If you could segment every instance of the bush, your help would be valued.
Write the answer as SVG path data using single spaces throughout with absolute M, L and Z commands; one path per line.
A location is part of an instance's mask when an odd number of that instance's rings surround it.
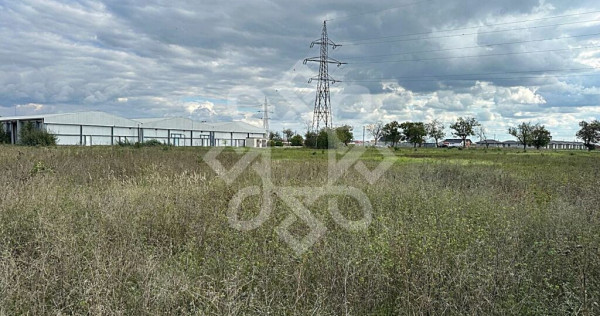
M 120 140 L 116 142 L 116 145 L 122 147 L 128 147 L 133 146 L 134 148 L 151 147 L 157 147 L 168 146 L 155 139 L 153 139 L 143 142 L 136 142 L 134 143 L 130 142 L 127 138 L 123 141 Z
M 155 139 L 151 139 L 151 140 L 146 141 L 141 144 L 144 147 L 156 147 L 163 146 L 163 143 Z
M 307 132 L 305 136 L 304 145 L 305 147 L 312 148 L 316 147 L 317 138 L 317 134 L 313 132 Z
M 44 130 L 35 128 L 31 122 L 27 122 L 22 128 L 20 132 L 20 139 L 19 144 L 26 146 L 52 146 L 56 145 L 57 140 L 56 136 Z
M 274 145 L 277 147 L 283 147 L 283 142 L 280 140 L 276 140 L 275 142 L 274 140 Z
M 0 144 L 10 144 L 11 142 L 10 135 L 5 131 L 5 127 L 4 123 L 0 123 Z
M 290 138 L 290 142 L 291 146 L 302 146 L 304 141 L 304 140 L 301 135 L 296 135 Z

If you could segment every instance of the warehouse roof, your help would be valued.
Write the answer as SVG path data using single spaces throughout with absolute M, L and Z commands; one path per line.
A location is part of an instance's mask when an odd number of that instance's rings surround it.
M 44 114 L 24 116 L 0 117 L 0 121 L 33 120 L 44 120 L 45 123 L 108 126 L 141 127 L 149 128 L 199 130 L 205 131 L 226 132 L 253 133 L 265 134 L 266 130 L 243 122 L 203 122 L 192 120 L 188 118 L 178 117 L 145 118 L 133 119 L 129 119 L 103 112 L 95 111 L 88 111 L 86 112 L 50 114 Z

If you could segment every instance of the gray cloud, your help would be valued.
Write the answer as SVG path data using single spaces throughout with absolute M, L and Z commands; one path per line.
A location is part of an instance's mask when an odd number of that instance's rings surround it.
M 343 0 L 324 3 L 317 1 L 144 1 L 88 0 L 72 1 L 34 0 L 0 2 L 0 115 L 91 110 L 101 110 L 130 117 L 168 116 L 179 115 L 205 120 L 242 120 L 258 123 L 261 115 L 257 112 L 266 95 L 273 105 L 273 128 L 291 127 L 303 131 L 305 120 L 310 117 L 316 82 L 306 83 L 318 70 L 316 65 L 302 66 L 302 58 L 318 55 L 318 48 L 309 49 L 310 42 L 319 37 L 323 18 L 334 18 L 328 24 L 331 38 L 345 45 L 331 55 L 350 63 L 340 68 L 331 68 L 332 76 L 345 81 L 332 86 L 334 122 L 359 127 L 377 120 L 427 120 L 439 118 L 448 122 L 460 115 L 475 115 L 492 130 L 505 131 L 507 125 L 526 120 L 546 122 L 557 138 L 571 139 L 578 120 L 597 117 L 600 112 L 600 78 L 596 69 L 582 69 L 600 66 L 600 36 L 585 36 L 600 32 L 600 22 L 578 23 L 599 18 L 600 14 L 573 14 L 600 10 L 595 1 L 583 1 L 575 5 L 570 1 L 506 0 L 501 2 L 468 0 L 454 1 L 431 0 L 401 7 L 404 2 L 382 0 L 376 4 Z M 361 40 L 374 38 L 382 44 L 356 45 Z M 527 71 L 581 69 L 543 73 Z M 464 29 L 450 32 L 424 33 L 458 28 Z M 535 28 L 507 31 L 502 30 L 536 26 Z M 402 60 L 396 63 L 363 63 Z M 568 17 L 548 19 L 558 15 L 573 15 Z M 397 35 L 420 33 L 406 38 Z M 486 46 L 520 41 L 516 44 Z M 526 23 L 508 23 L 536 19 Z

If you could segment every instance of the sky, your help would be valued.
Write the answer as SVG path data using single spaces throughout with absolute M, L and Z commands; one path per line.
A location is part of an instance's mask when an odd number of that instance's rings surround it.
M 445 123 L 447 136 L 451 137 L 448 126 L 459 117 L 474 117 L 481 122 L 488 138 L 512 139 L 506 129 L 522 122 L 540 123 L 546 126 L 556 140 L 574 140 L 579 120 L 600 119 L 600 2 L 563 0 L 515 0 L 493 1 L 469 0 L 293 1 L 239 0 L 224 1 L 106 0 L 100 1 L 0 0 L 0 116 L 97 110 L 132 118 L 180 116 L 205 121 L 241 121 L 262 126 L 262 103 L 268 98 L 271 130 L 289 128 L 303 134 L 312 118 L 317 82 L 308 80 L 318 74 L 318 63 L 302 64 L 305 58 L 319 56 L 319 48 L 309 45 L 319 38 L 326 19 L 329 38 L 341 46 L 329 51 L 330 57 L 347 63 L 340 66 L 330 65 L 329 74 L 339 81 L 331 86 L 331 100 L 334 125 L 353 125 L 356 139 L 362 139 L 363 126 L 381 121 L 429 121 L 437 119 Z

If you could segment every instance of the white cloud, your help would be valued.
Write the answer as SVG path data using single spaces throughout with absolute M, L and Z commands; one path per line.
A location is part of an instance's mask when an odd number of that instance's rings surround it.
M 27 104 L 20 104 L 16 106 L 19 109 L 26 110 L 30 110 L 36 112 L 43 110 L 45 106 L 42 104 L 33 103 L 29 103 Z
M 347 82 L 331 86 L 334 122 L 361 125 L 379 120 L 428 120 L 440 117 L 449 122 L 459 116 L 474 115 L 500 133 L 519 119 L 544 121 L 558 134 L 570 135 L 578 120 L 599 116 L 593 106 L 600 104 L 600 81 L 597 70 L 541 72 L 545 69 L 572 69 L 600 67 L 600 49 L 586 47 L 600 45 L 599 36 L 581 36 L 597 32 L 598 22 L 579 22 L 598 19 L 599 13 L 574 15 L 600 10 L 596 1 L 537 0 L 473 1 L 428 1 L 399 10 L 390 10 L 344 19 L 344 16 L 396 6 L 393 0 L 371 3 L 349 0 L 333 8 L 326 3 L 313 1 L 253 2 L 238 0 L 222 2 L 157 1 L 88 1 L 27 0 L 2 2 L 0 14 L 0 105 L 0 115 L 11 115 L 16 107 L 25 112 L 102 110 L 130 117 L 170 116 L 177 115 L 217 120 L 239 120 L 260 123 L 258 111 L 266 95 L 272 104 L 274 130 L 284 126 L 302 130 L 312 112 L 316 82 L 307 83 L 308 78 L 318 75 L 318 65 L 302 65 L 302 58 L 319 55 L 318 48 L 309 49 L 310 42 L 319 36 L 322 18 L 326 16 L 338 18 L 328 23 L 331 40 L 348 44 L 364 38 L 385 37 L 388 42 L 368 45 L 346 45 L 329 53 L 333 57 L 350 63 L 340 68 L 330 67 L 331 76 Z M 408 59 L 434 58 L 426 62 L 405 61 L 396 63 L 359 64 L 363 62 Z M 474 27 L 452 32 L 426 34 L 430 31 Z M 456 74 L 469 74 L 474 80 L 441 80 L 463 78 Z M 408 53 L 408 55 L 365 58 L 374 55 Z M 499 54 L 491 57 L 462 58 L 478 54 Z M 515 45 L 485 45 L 510 41 L 521 42 Z M 501 30 L 534 26 L 538 28 L 496 32 Z M 388 37 L 411 33 L 421 34 L 409 37 Z M 572 15 L 564 18 L 545 19 L 557 15 Z M 549 50 L 543 53 L 522 53 L 536 50 Z M 570 23 L 561 26 L 539 27 L 559 23 Z M 475 33 L 463 36 L 449 36 L 463 33 Z M 480 46 L 475 48 L 455 49 L 466 46 Z M 533 20 L 525 23 L 510 23 L 523 20 Z

